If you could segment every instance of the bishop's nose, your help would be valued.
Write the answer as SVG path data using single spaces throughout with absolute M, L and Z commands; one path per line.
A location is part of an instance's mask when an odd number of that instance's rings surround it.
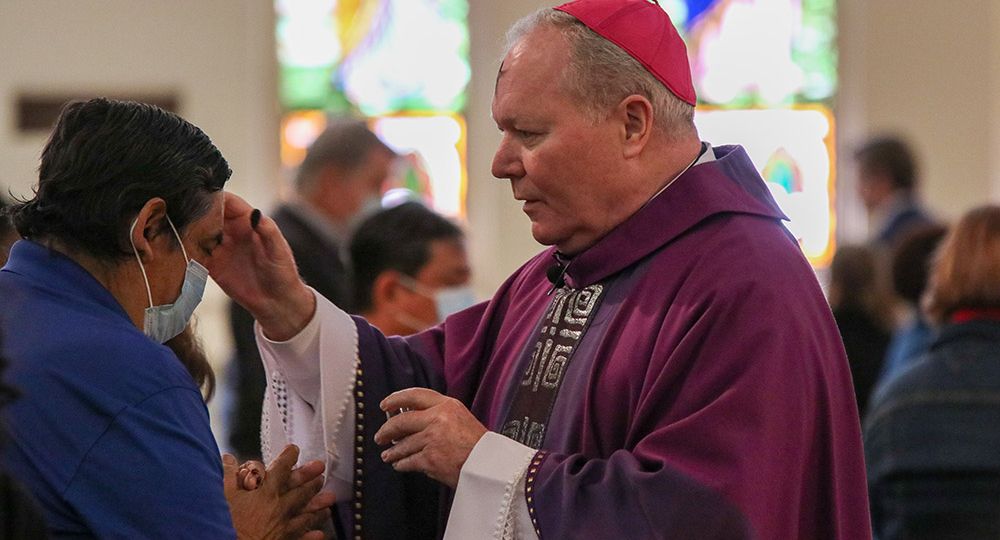
M 518 178 L 524 175 L 523 165 L 516 147 L 507 135 L 504 136 L 495 154 L 491 168 L 491 172 L 493 176 L 499 179 L 513 179 Z

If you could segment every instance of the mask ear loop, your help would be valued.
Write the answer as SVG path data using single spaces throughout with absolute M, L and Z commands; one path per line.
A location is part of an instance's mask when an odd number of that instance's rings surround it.
M 401 272 L 399 281 L 403 284 L 403 286 L 412 292 L 432 300 L 436 300 L 436 296 L 435 292 L 429 291 L 428 287 L 422 284 L 412 277 L 402 273 Z
M 190 260 L 187 255 L 180 236 L 171 219 L 167 215 L 166 218 L 168 223 L 173 231 L 182 251 L 183 256 L 184 254 L 186 264 L 190 263 Z
M 137 216 L 130 228 L 129 237 L 130 243 L 133 248 L 133 251 L 136 257 L 142 273 L 146 289 L 149 302 L 149 307 L 153 308 L 153 303 L 149 284 L 145 269 L 140 257 L 134 244 L 133 236 L 135 227 L 137 223 Z

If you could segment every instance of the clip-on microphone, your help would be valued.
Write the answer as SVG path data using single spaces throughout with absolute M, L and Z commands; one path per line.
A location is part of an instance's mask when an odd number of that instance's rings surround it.
M 548 291 L 547 295 L 549 295 L 556 289 L 565 285 L 565 274 L 568 268 L 568 264 L 564 264 L 558 261 L 546 270 L 546 277 L 554 286 Z

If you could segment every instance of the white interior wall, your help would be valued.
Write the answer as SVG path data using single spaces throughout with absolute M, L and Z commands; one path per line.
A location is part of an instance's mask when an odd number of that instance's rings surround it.
M 1000 199 L 1000 163 L 997 156 L 1000 115 L 1000 4 L 992 0 L 957 0 L 951 3 L 928 0 L 839 0 L 841 90 L 838 97 L 840 213 L 842 239 L 853 242 L 865 237 L 864 213 L 853 191 L 856 174 L 851 153 L 870 135 L 895 132 L 909 139 L 919 156 L 923 199 L 933 212 L 944 220 L 953 220 L 973 206 Z
M 59 0 L 0 0 L 0 159 L 0 180 L 22 192 L 36 181 L 37 160 L 45 135 L 22 136 L 14 132 L 14 98 L 19 92 L 109 94 L 175 93 L 180 99 L 180 114 L 203 128 L 223 151 L 235 171 L 232 189 L 248 194 L 254 202 L 268 199 L 277 158 L 277 120 L 275 116 L 272 13 L 267 3 L 236 0 L 182 0 L 139 2 L 127 0 L 81 0 L 70 2 Z
M 985 115 L 989 126 L 989 141 L 987 149 L 990 160 L 987 164 L 990 184 L 989 197 L 992 202 L 1000 201 L 1000 30 L 1000 2 L 991 2 L 987 1 L 989 8 L 987 16 L 990 22 L 990 28 L 985 45 L 985 53 L 974 53 L 983 62 L 983 66 L 975 80 L 982 78 L 984 84 L 988 84 L 988 94 L 991 100 L 989 109 Z
M 519 18 L 546 4 L 538 0 L 507 0 L 500 2 L 485 0 L 471 0 L 470 15 L 472 81 L 467 115 L 469 130 L 469 198 L 468 202 L 470 249 L 474 272 L 474 285 L 481 296 L 486 297 L 512 272 L 542 248 L 531 238 L 530 223 L 520 208 L 520 204 L 513 199 L 509 182 L 493 178 L 490 172 L 493 156 L 501 138 L 490 112 L 495 80 L 502 56 L 506 29 Z

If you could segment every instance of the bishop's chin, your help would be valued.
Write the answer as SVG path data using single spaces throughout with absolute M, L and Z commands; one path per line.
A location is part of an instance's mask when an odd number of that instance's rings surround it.
M 532 219 L 531 231 L 532 235 L 536 242 L 543 245 L 548 246 L 554 245 L 558 243 L 559 239 L 549 231 L 546 230 Z

